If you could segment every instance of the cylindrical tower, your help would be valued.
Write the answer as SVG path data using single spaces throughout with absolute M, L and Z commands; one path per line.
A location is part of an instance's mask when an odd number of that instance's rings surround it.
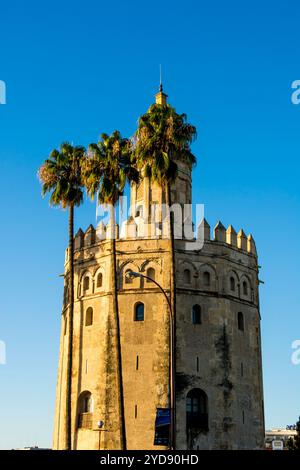
M 182 224 L 175 219 L 176 311 L 176 435 L 177 449 L 256 449 L 264 447 L 264 423 L 257 252 L 251 234 L 247 238 L 242 230 L 237 234 L 232 226 L 227 229 L 218 222 L 211 240 L 209 224 L 203 219 L 200 232 L 205 239 L 201 250 L 196 239 L 187 246 L 182 236 Z M 141 277 L 130 279 L 126 274 L 130 269 L 155 280 L 170 296 L 170 245 L 160 211 L 156 211 L 164 202 L 164 190 L 144 177 L 138 186 L 133 184 L 131 188 L 131 214 L 116 239 L 118 296 L 126 437 L 128 449 L 165 449 L 154 445 L 156 408 L 167 408 L 169 404 L 169 339 L 170 317 L 165 297 L 154 283 Z M 120 398 L 116 346 L 117 342 L 113 311 L 113 298 L 111 284 L 111 227 L 99 224 L 95 231 L 91 225 L 84 234 L 80 229 L 75 238 L 75 292 L 72 391 L 72 448 L 77 449 L 119 449 L 121 444 L 120 417 Z M 60 449 L 65 448 L 68 312 L 68 252 L 65 267 L 65 287 L 60 346 L 53 448 Z M 191 203 L 191 170 L 180 163 L 178 177 L 172 188 L 172 201 L 180 210 Z M 182 219 L 191 224 L 191 215 L 187 212 Z M 162 92 L 157 95 L 157 100 L 165 100 L 166 96 Z

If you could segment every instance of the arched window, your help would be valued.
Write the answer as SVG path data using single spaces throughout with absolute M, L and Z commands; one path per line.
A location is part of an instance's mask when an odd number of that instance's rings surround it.
M 201 431 L 208 431 L 208 401 L 206 393 L 200 389 L 193 389 L 188 392 L 186 400 L 186 424 L 188 429 L 192 428 Z
M 102 287 L 103 283 L 103 275 L 102 273 L 98 273 L 97 277 L 96 286 L 98 288 Z
M 235 279 L 232 275 L 230 278 L 230 289 L 231 291 L 235 291 Z
M 155 269 L 151 267 L 147 269 L 147 274 L 146 274 L 150 279 L 149 279 L 147 279 L 147 282 L 151 283 L 151 279 L 150 281 L 151 278 L 153 280 L 155 280 Z
M 90 280 L 88 276 L 85 276 L 83 282 L 83 289 L 85 293 L 88 289 L 89 291 Z
M 238 315 L 238 329 L 242 331 L 244 331 L 244 317 L 242 312 L 239 312 Z
M 87 413 L 91 412 L 91 408 L 92 402 L 91 393 L 87 392 L 82 398 L 82 411 L 83 413 Z
M 135 321 L 144 321 L 144 304 L 139 302 L 135 305 L 134 318 Z
M 183 280 L 185 284 L 190 284 L 191 282 L 191 273 L 189 269 L 185 269 L 183 272 Z
M 89 307 L 86 312 L 85 325 L 85 326 L 89 326 L 93 324 L 93 308 L 91 307 Z
M 197 304 L 192 307 L 192 323 L 195 324 L 200 324 L 202 323 L 201 314 L 201 309 L 200 305 L 197 305 Z
M 207 271 L 203 273 L 203 282 L 204 286 L 209 287 L 210 285 L 211 277 L 209 272 Z
M 136 207 L 135 217 L 143 217 L 143 205 L 140 205 Z
M 127 269 L 125 272 L 125 284 L 132 284 L 133 280 L 133 277 L 129 276 L 129 274 L 131 271 L 131 269 Z
M 84 428 L 91 429 L 92 427 L 92 396 L 90 392 L 86 391 L 82 393 L 81 393 L 78 400 L 78 428 Z
M 246 281 L 243 281 L 243 294 L 247 296 L 248 294 L 248 285 Z

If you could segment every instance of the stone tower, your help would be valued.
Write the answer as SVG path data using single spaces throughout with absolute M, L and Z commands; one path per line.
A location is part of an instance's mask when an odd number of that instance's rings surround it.
M 219 221 L 211 238 L 209 223 L 202 219 L 198 232 L 203 246 L 200 250 L 196 239 L 187 247 L 182 232 L 182 225 L 175 218 L 176 306 L 176 449 L 258 449 L 264 446 L 264 421 L 257 252 L 251 234 L 247 237 L 241 229 L 237 234 L 232 225 L 226 229 Z M 169 313 L 167 300 L 156 284 L 142 277 L 128 278 L 126 273 L 131 270 L 156 280 L 168 296 L 170 292 L 170 246 L 166 225 L 160 208 L 164 201 L 164 192 L 157 184 L 153 184 L 145 176 L 138 185 L 132 184 L 130 197 L 131 207 L 129 217 L 120 230 L 116 226 L 117 266 L 123 388 L 127 449 L 166 449 L 162 446 L 154 446 L 156 408 L 167 408 L 169 401 Z M 72 448 L 77 449 L 120 449 L 120 398 L 117 387 L 116 338 L 112 317 L 111 264 L 111 226 L 100 223 L 96 228 L 90 226 L 85 233 L 80 229 L 75 238 L 75 290 L 72 395 Z M 60 449 L 65 447 L 67 355 L 68 339 L 68 293 L 65 287 L 61 333 L 53 448 Z M 191 167 L 180 165 L 177 181 L 172 188 L 172 200 L 179 208 L 191 203 Z M 161 91 L 155 96 L 158 103 L 165 103 L 167 96 Z M 186 225 L 192 225 L 189 210 L 182 216 Z M 67 287 L 68 255 L 66 251 L 65 270 L 65 285 Z

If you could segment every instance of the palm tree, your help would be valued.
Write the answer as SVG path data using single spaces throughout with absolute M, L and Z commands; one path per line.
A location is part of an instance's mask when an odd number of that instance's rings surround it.
M 144 172 L 144 176 L 149 177 L 151 181 L 156 182 L 161 186 L 165 195 L 166 206 L 169 208 L 168 215 L 170 240 L 170 295 L 174 326 L 173 330 L 174 332 L 173 343 L 174 347 L 173 356 L 173 366 L 175 369 L 175 360 L 176 302 L 175 256 L 174 239 L 174 226 L 173 213 L 170 209 L 172 203 L 171 196 L 171 186 L 177 178 L 178 168 L 177 162 L 185 163 L 191 167 L 196 163 L 196 159 L 191 151 L 190 146 L 196 135 L 196 128 L 187 122 L 187 118 L 185 114 L 177 114 L 175 109 L 168 104 L 160 104 L 156 103 L 149 108 L 148 112 L 140 117 L 138 124 L 138 128 L 135 135 L 136 139 L 134 153 L 139 170 Z M 170 399 L 173 419 L 171 423 L 171 446 L 175 449 L 175 384 L 171 384 Z
M 59 150 L 55 149 L 45 161 L 39 170 L 39 177 L 42 184 L 42 195 L 44 196 L 47 192 L 51 192 L 50 201 L 50 205 L 56 206 L 60 206 L 64 209 L 68 208 L 69 214 L 69 247 L 68 251 L 69 257 L 69 274 L 68 278 L 69 284 L 69 319 L 68 355 L 67 378 L 66 405 L 66 450 L 72 450 L 72 419 L 71 412 L 72 408 L 71 395 L 72 384 L 73 328 L 74 296 L 74 207 L 79 206 L 83 200 L 83 187 L 81 173 L 81 164 L 85 151 L 84 147 L 78 146 L 73 146 L 68 143 L 62 143 Z
M 92 199 L 98 194 L 98 202 L 108 206 L 110 211 L 110 221 L 112 229 L 111 250 L 111 281 L 113 300 L 113 310 L 116 332 L 116 341 L 118 372 L 118 381 L 120 412 L 121 446 L 122 450 L 126 449 L 126 433 L 124 404 L 121 349 L 117 281 L 116 237 L 115 230 L 116 223 L 115 212 L 115 207 L 124 192 L 125 185 L 127 181 L 138 181 L 138 172 L 132 163 L 131 152 L 131 144 L 129 140 L 121 137 L 119 131 L 114 131 L 111 136 L 103 133 L 100 137 L 100 141 L 96 144 L 90 144 L 88 150 L 82 169 L 86 188 L 88 193 Z

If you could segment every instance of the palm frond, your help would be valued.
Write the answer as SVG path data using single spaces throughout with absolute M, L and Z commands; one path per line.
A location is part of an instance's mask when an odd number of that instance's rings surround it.
M 163 185 L 175 179 L 178 171 L 177 164 L 180 161 L 192 166 L 196 163 L 196 159 L 191 151 L 190 146 L 196 137 L 196 128 L 187 122 L 187 118 L 186 114 L 178 114 L 175 109 L 168 104 L 164 105 L 152 104 L 149 109 L 148 112 L 139 118 L 137 130 L 134 137 L 135 143 L 133 150 L 133 157 L 139 170 L 144 170 L 152 179 L 157 181 Z
M 81 168 L 81 164 L 83 160 L 85 151 L 84 147 L 80 146 L 74 147 L 70 144 L 65 142 L 60 145 L 59 151 L 56 149 L 52 150 L 49 156 L 41 166 L 38 172 L 39 178 L 42 184 L 42 195 L 50 192 L 50 204 L 65 208 L 71 205 L 79 205 L 83 198 L 83 186 Z

